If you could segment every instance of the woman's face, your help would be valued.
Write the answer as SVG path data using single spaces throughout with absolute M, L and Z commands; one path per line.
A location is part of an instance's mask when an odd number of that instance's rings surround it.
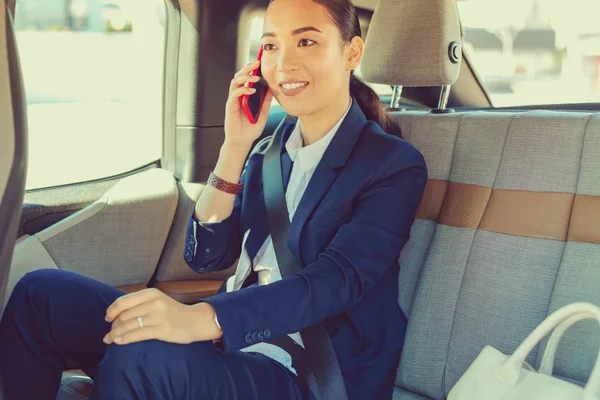
M 350 69 L 349 50 L 342 42 L 341 34 L 324 7 L 310 0 L 276 0 L 270 4 L 265 17 L 262 42 L 263 50 L 261 71 L 275 97 L 288 114 L 295 116 L 304 116 L 313 114 L 338 101 L 347 101 L 349 90 L 348 86 Z

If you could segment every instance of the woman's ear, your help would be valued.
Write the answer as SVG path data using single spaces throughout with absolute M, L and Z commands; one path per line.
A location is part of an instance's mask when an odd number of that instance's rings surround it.
M 351 40 L 348 46 L 348 51 L 346 71 L 351 71 L 357 68 L 362 58 L 364 46 L 364 42 L 361 37 L 355 35 Z

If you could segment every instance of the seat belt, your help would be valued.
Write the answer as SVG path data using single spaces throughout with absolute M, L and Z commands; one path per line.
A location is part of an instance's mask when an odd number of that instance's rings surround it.
M 270 231 L 277 261 L 283 279 L 301 271 L 302 267 L 297 262 L 287 245 L 290 224 L 283 184 L 283 177 L 281 165 L 281 154 L 280 143 L 282 142 L 283 126 L 290 119 L 287 115 L 278 126 L 264 155 L 262 170 L 263 189 Z M 328 333 L 322 324 L 317 324 L 299 331 L 304 344 L 309 371 L 305 379 L 309 387 L 318 400 L 347 400 L 347 395 L 343 377 L 337 357 Z M 297 346 L 291 338 L 292 343 Z

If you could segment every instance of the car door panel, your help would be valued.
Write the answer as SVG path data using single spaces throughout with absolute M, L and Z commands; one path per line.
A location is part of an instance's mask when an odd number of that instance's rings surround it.
M 173 221 L 170 234 L 164 247 L 162 256 L 156 272 L 156 286 L 173 297 L 187 303 L 206 297 L 215 293 L 222 282 L 235 272 L 236 263 L 226 270 L 205 274 L 199 274 L 189 268 L 183 257 L 185 244 L 187 223 L 205 185 L 196 183 L 178 182 L 179 194 L 179 200 Z
M 171 228 L 179 195 L 176 181 L 170 172 L 160 169 L 152 169 L 123 179 L 116 184 L 97 201 L 59 222 L 35 234 L 21 239 L 15 247 L 16 261 L 12 262 L 7 296 L 18 281 L 26 272 L 42 268 L 57 268 L 81 274 L 113 286 L 140 284 L 146 285 L 152 278 Z

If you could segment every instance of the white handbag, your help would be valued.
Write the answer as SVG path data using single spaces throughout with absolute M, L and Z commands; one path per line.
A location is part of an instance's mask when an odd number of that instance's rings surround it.
M 570 326 L 583 319 L 596 319 L 600 325 L 600 308 L 588 303 L 573 303 L 558 310 L 545 319 L 525 340 L 510 357 L 490 346 L 486 346 L 449 393 L 448 400 L 590 400 L 600 400 L 600 352 L 598 355 L 588 383 L 584 388 L 552 376 L 554 361 L 559 341 Z M 546 347 L 538 373 L 524 360 L 534 347 L 555 327 Z

